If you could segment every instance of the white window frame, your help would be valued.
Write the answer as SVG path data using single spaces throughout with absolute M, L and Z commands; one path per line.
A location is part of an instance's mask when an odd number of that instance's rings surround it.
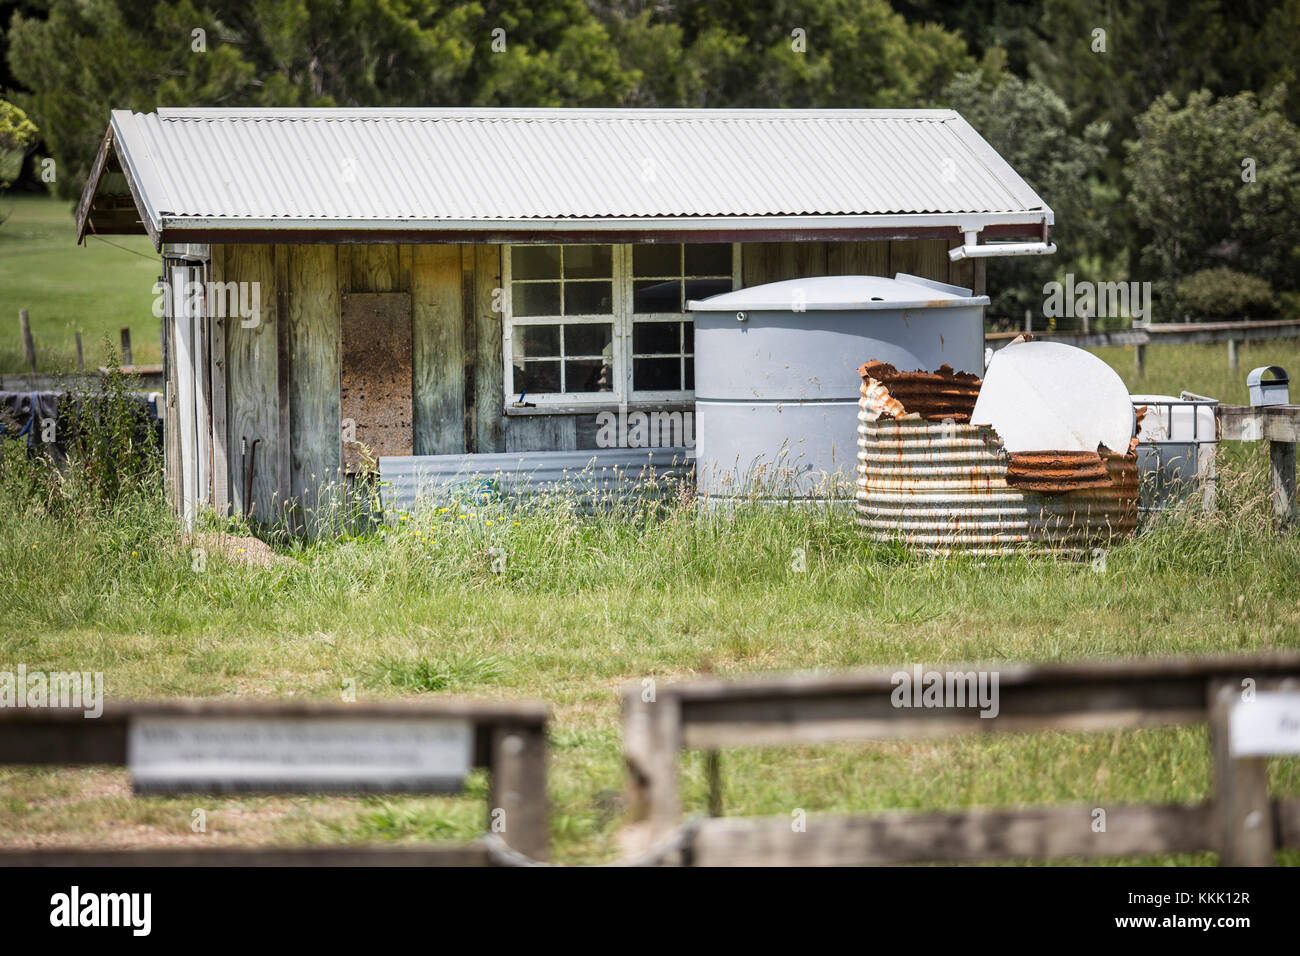
M 632 388 L 633 322 L 692 322 L 691 313 L 633 313 L 633 244 L 594 243 L 589 245 L 611 245 L 614 315 L 538 316 L 514 316 L 511 244 L 503 247 L 502 265 L 504 290 L 503 331 L 503 381 L 506 410 L 515 414 L 526 414 L 528 410 L 512 408 L 520 393 L 514 382 L 513 334 L 516 328 L 532 325 L 612 324 L 612 390 L 605 392 L 528 393 L 525 400 L 539 409 L 586 406 L 602 407 L 694 401 L 694 390 L 663 390 L 635 392 Z M 732 290 L 741 288 L 741 243 L 732 243 Z M 542 243 L 541 245 L 579 245 L 572 243 Z

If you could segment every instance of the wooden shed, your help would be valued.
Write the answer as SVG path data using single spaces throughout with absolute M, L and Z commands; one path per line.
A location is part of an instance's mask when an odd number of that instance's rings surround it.
M 823 274 L 917 275 L 984 292 L 980 259 L 949 260 L 954 245 L 1012 239 L 1047 240 L 1053 212 L 959 115 L 949 110 L 897 110 L 163 109 L 151 114 L 115 111 L 77 211 L 78 235 L 148 233 L 161 255 L 167 401 L 166 457 L 169 493 L 187 519 L 201 506 L 280 522 L 291 503 L 309 510 L 320 486 L 382 455 L 435 455 L 596 448 L 597 416 L 605 410 L 691 410 L 694 391 L 692 324 L 684 302 L 742 286 Z

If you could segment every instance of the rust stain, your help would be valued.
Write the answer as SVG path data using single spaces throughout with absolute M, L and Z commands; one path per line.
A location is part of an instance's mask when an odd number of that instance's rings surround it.
M 906 411 L 928 421 L 950 421 L 960 424 L 968 423 L 982 383 L 980 378 L 968 372 L 956 372 L 946 363 L 935 372 L 921 371 L 901 372 L 890 364 L 873 360 L 865 363 L 858 370 L 863 379 L 862 394 L 866 399 L 869 391 L 878 385 Z M 902 414 L 881 408 L 882 413 L 898 419 Z
M 1106 465 L 1098 452 L 1043 450 L 1030 452 L 1008 453 L 1006 479 L 1008 485 L 1025 490 L 1043 493 L 1066 492 L 1092 487 L 1109 487 L 1111 481 Z
M 1149 406 L 1144 405 L 1135 408 L 1135 421 L 1134 434 L 1130 441 L 1128 449 L 1128 454 L 1135 455 L 1143 422 L 1149 410 Z

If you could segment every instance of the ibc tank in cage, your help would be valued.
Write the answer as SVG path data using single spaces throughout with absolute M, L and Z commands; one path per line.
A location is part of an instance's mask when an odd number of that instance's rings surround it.
M 875 276 L 833 276 L 790 280 L 747 288 L 688 303 L 695 313 L 696 447 L 696 484 L 705 504 L 747 493 L 806 502 L 852 498 L 856 467 L 859 366 L 870 360 L 884 361 L 903 371 L 937 370 L 945 364 L 956 370 L 982 375 L 984 365 L 983 310 L 990 300 L 963 288 L 900 273 L 893 279 Z

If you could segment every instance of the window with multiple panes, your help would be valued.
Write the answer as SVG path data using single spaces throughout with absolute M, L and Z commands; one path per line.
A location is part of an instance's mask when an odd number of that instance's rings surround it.
M 734 289 L 734 247 L 730 244 L 658 244 L 654 245 L 534 245 L 509 247 L 506 252 L 505 383 L 508 403 L 524 393 L 526 401 L 544 405 L 689 399 L 694 388 L 694 333 L 686 302 Z

